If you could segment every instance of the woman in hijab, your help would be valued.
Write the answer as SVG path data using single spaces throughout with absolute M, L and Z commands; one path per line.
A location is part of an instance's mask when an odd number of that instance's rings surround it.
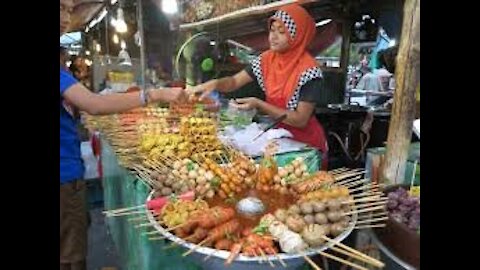
M 290 4 L 279 9 L 269 20 L 269 39 L 270 48 L 252 61 L 248 67 L 233 76 L 212 80 L 194 87 L 190 91 L 194 93 L 203 92 L 200 98 L 208 96 L 214 89 L 224 93 L 234 91 L 251 82 L 256 82 L 265 94 L 266 100 L 251 97 L 235 99 L 241 109 L 256 109 L 274 118 L 287 114 L 287 118 L 278 126 L 289 130 L 293 135 L 295 140 L 305 143 L 320 150 L 323 154 L 322 168 L 326 169 L 327 144 L 324 129 L 316 118 L 314 112 L 322 87 L 322 73 L 315 59 L 307 51 L 307 47 L 313 39 L 316 32 L 315 21 L 304 8 L 297 4 Z

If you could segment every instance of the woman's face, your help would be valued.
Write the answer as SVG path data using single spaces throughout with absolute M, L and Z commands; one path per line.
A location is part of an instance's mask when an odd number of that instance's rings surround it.
M 270 49 L 276 52 L 282 53 L 288 50 L 290 46 L 288 43 L 288 35 L 287 30 L 283 25 L 283 24 L 275 20 L 274 20 L 270 26 L 269 37 Z

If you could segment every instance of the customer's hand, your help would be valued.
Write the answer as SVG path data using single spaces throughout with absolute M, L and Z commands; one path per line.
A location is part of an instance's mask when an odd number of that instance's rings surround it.
M 216 80 L 212 80 L 198 85 L 190 88 L 186 90 L 188 94 L 191 98 L 200 95 L 199 100 L 201 101 L 206 97 L 213 91 L 215 90 L 216 86 Z
M 235 106 L 241 110 L 250 110 L 258 108 L 258 107 L 260 100 L 254 97 L 250 97 L 246 98 L 238 98 L 234 100 L 239 104 Z
M 188 96 L 186 92 L 182 88 L 176 87 L 172 87 L 174 88 L 166 88 L 151 90 L 148 93 L 149 98 L 148 98 L 150 102 L 158 102 L 179 103 L 184 103 L 188 101 Z

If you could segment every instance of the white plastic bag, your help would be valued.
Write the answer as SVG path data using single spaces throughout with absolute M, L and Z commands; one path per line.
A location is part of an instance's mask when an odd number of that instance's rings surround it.
M 81 143 L 81 153 L 84 164 L 85 170 L 84 175 L 84 179 L 95 179 L 99 177 L 98 166 L 98 161 L 96 157 L 94 156 L 92 146 L 90 141 L 86 141 Z

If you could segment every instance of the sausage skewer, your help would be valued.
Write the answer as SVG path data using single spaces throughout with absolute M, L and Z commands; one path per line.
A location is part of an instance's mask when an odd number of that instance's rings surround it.
M 214 242 L 223 238 L 227 235 L 232 234 L 234 234 L 240 227 L 240 223 L 236 220 L 232 220 L 228 222 L 220 225 L 214 228 L 209 232 L 207 237 L 193 248 L 186 252 L 181 255 L 185 257 L 190 254 L 207 242 Z

